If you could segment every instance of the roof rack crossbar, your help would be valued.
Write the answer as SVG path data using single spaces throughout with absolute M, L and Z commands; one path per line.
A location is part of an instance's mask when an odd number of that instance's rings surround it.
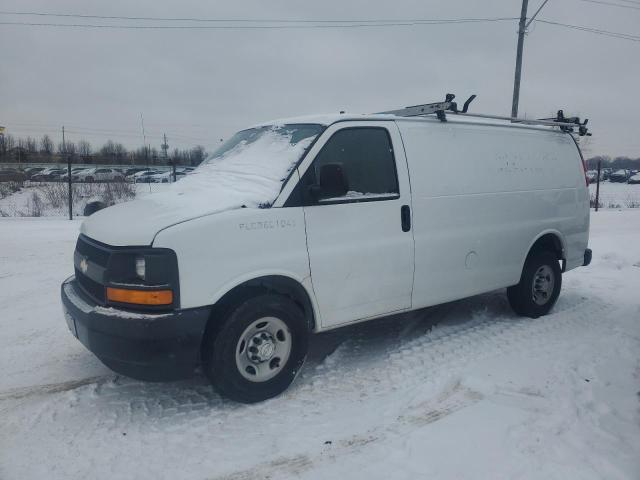
M 462 110 L 458 110 L 456 102 L 454 102 L 455 95 L 451 94 L 447 94 L 444 102 L 440 102 L 409 106 L 401 109 L 379 112 L 379 114 L 385 114 L 403 117 L 411 117 L 431 115 L 436 115 L 439 120 L 446 122 L 446 113 L 451 113 L 457 115 L 479 118 L 502 120 L 529 125 L 536 125 L 558 127 L 564 132 L 573 133 L 576 127 L 580 136 L 591 136 L 587 128 L 588 118 L 581 122 L 579 117 L 564 117 L 563 111 L 559 110 L 556 118 L 538 119 L 529 119 L 489 114 L 471 113 L 467 111 L 470 103 L 477 97 L 473 95 L 465 102 Z

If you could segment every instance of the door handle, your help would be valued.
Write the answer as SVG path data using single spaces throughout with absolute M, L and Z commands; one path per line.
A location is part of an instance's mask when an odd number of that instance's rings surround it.
M 403 205 L 401 208 L 401 219 L 402 231 L 404 232 L 408 232 L 411 228 L 411 214 L 410 207 L 407 205 Z

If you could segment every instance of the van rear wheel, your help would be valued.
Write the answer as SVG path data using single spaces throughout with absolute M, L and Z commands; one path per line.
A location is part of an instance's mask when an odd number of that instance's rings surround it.
M 300 370 L 306 357 L 308 344 L 308 331 L 303 312 L 294 302 L 287 297 L 275 294 L 264 294 L 244 301 L 228 312 L 218 329 L 213 329 L 207 334 L 203 348 L 203 361 L 205 373 L 216 388 L 223 396 L 245 403 L 259 402 L 278 395 L 288 388 Z
M 534 318 L 547 314 L 555 304 L 560 292 L 562 280 L 562 274 L 558 260 L 553 253 L 546 251 L 532 252 L 527 259 L 519 283 L 507 289 L 507 297 L 512 308 L 517 314 Z

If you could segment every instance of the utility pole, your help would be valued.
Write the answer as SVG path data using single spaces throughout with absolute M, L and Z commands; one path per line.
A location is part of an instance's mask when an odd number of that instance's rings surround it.
M 62 127 L 62 134 L 63 154 L 67 156 L 67 171 L 68 181 L 67 179 L 68 185 L 68 202 L 69 220 L 73 220 L 73 206 L 72 201 L 73 203 L 72 183 L 71 164 L 71 156 L 67 153 L 66 149 L 65 136 L 65 130 L 63 125 Z
M 146 139 L 144 124 L 144 121 L 142 111 L 140 114 L 141 119 L 141 123 L 143 140 L 143 144 L 145 152 L 145 161 L 147 165 L 149 167 L 148 149 L 147 150 Z
M 520 88 L 522 65 L 522 61 L 524 42 L 524 37 L 527 29 L 538 14 L 549 0 L 544 0 L 542 4 L 531 18 L 527 21 L 528 0 L 523 0 L 522 5 L 518 33 L 517 51 L 512 104 L 511 117 L 517 117 L 518 112 Z
M 513 94 L 511 114 L 511 117 L 517 117 L 518 113 L 518 109 L 520 88 L 521 75 L 524 40 L 526 19 L 528 4 L 528 0 L 523 0 L 519 25 L 518 34 L 517 51 L 515 72 Z
M 167 142 L 167 138 L 166 133 L 163 135 L 163 139 L 164 141 L 161 147 L 163 151 L 163 155 L 166 162 L 168 159 L 168 150 L 169 146 Z

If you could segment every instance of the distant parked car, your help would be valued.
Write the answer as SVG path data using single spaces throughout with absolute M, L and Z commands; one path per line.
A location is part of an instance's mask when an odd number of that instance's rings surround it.
M 31 179 L 31 177 L 45 170 L 45 167 L 29 167 L 25 169 L 24 168 L 24 172 L 27 177 L 27 179 Z
M 126 178 L 131 176 L 134 174 L 139 172 L 148 170 L 148 168 L 144 167 L 131 167 L 133 168 L 128 168 L 123 172 L 125 177 Z
M 621 169 L 612 173 L 609 178 L 610 182 L 621 183 L 626 183 L 628 180 L 630 176 L 628 171 L 623 169 Z
M 35 181 L 58 181 L 65 172 L 66 174 L 66 169 L 58 168 L 46 168 L 38 173 L 30 177 L 30 180 Z
M 92 168 L 81 172 L 78 175 L 78 181 L 90 183 L 97 182 L 101 182 L 122 181 L 124 178 L 123 174 L 117 170 L 112 168 Z
M 174 181 L 173 176 L 173 172 L 169 171 L 155 174 L 150 176 L 150 183 L 170 183 Z M 180 171 L 176 171 L 176 181 L 184 177 L 187 173 Z
M 129 181 L 135 182 L 135 179 L 140 176 L 149 172 L 158 173 L 157 171 L 149 168 L 137 168 L 133 169 L 130 169 L 133 171 L 130 173 L 126 174 L 125 179 Z
M 10 168 L 12 169 L 6 169 L 0 170 L 0 182 L 19 181 L 23 181 L 27 179 L 27 175 L 20 171 L 16 169 Z
M 628 179 L 628 183 L 631 184 L 640 184 L 640 174 L 635 174 Z
M 593 183 L 597 182 L 598 175 L 596 171 L 591 170 L 586 172 L 586 177 L 588 181 L 590 184 Z
M 72 181 L 78 181 L 79 179 L 79 175 L 84 171 L 88 169 L 85 167 L 75 167 L 71 169 L 71 173 Z M 61 176 L 61 180 L 63 181 L 67 181 L 68 179 L 68 173 L 66 170 L 65 173 Z
M 154 170 L 146 170 L 137 173 L 133 175 L 133 183 L 155 183 L 152 178 L 155 175 L 162 173 L 162 172 Z

